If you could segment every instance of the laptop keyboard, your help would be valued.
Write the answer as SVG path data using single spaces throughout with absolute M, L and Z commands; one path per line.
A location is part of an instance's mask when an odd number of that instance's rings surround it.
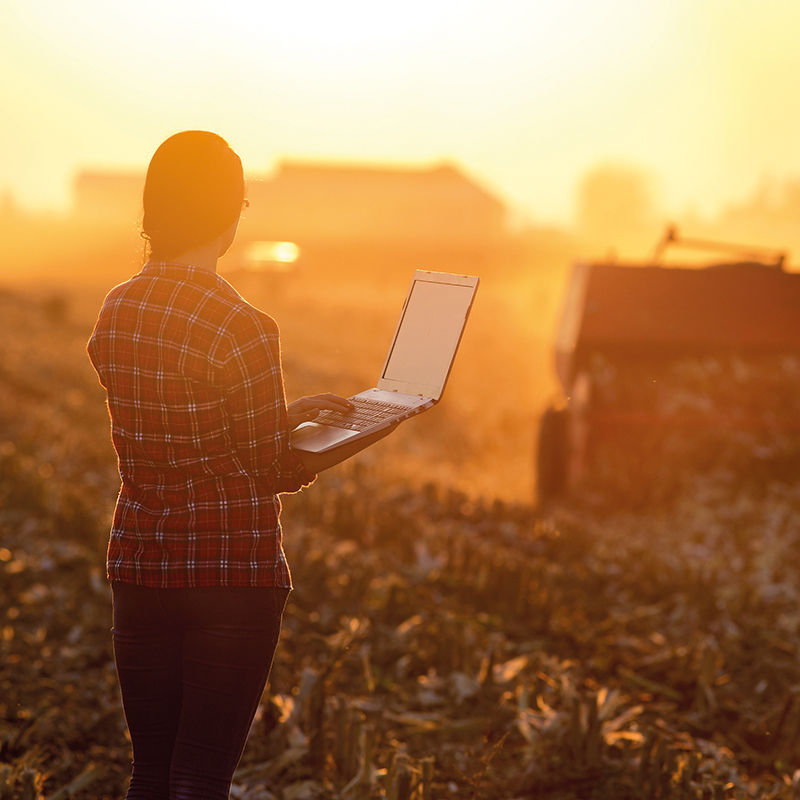
M 388 402 L 355 397 L 349 400 L 356 407 L 345 413 L 337 411 L 322 411 L 313 421 L 313 422 L 356 431 L 364 431 L 383 421 L 408 413 L 411 409 L 407 406 Z

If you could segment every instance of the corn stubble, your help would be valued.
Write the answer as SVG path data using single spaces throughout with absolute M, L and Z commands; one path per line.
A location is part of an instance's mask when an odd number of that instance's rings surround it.
M 286 544 L 295 580 L 269 688 L 262 701 L 230 795 L 238 800 L 407 800 L 547 798 L 787 800 L 800 797 L 800 587 L 795 575 L 800 553 L 800 489 L 787 480 L 753 482 L 709 470 L 679 492 L 649 507 L 573 502 L 540 514 L 528 506 L 470 497 L 441 485 L 416 486 L 388 478 L 365 459 L 322 477 L 313 489 L 285 499 Z M 4 386 L 0 403 L 0 799 L 117 798 L 124 792 L 130 754 L 111 660 L 109 593 L 102 575 L 106 530 L 117 484 L 101 395 L 82 353 L 88 325 L 50 317 L 45 305 L 22 313 L 18 297 L 0 296 L 6 346 L 0 357 Z

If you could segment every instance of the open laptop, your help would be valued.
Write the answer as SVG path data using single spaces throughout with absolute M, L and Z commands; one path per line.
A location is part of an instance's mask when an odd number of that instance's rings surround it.
M 323 411 L 313 421 L 303 423 L 292 432 L 291 442 L 294 449 L 310 452 L 323 452 L 388 427 L 431 408 L 441 397 L 459 344 L 479 281 L 478 277 L 418 270 L 414 274 L 377 386 L 348 398 L 356 408 L 349 413 Z

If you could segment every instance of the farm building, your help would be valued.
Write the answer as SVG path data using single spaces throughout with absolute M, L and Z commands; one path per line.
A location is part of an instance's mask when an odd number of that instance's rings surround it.
M 395 168 L 371 166 L 283 162 L 271 179 L 248 181 L 248 195 L 251 204 L 245 225 L 269 234 L 268 238 L 324 242 L 360 241 L 473 246 L 499 241 L 505 230 L 505 210 L 502 203 L 452 165 L 445 164 L 429 168 Z
M 424 168 L 325 164 L 283 161 L 271 177 L 248 176 L 247 195 L 250 205 L 240 224 L 239 240 L 243 242 L 265 240 L 289 241 L 312 247 L 347 246 L 353 244 L 460 253 L 483 251 L 500 242 L 506 233 L 506 210 L 502 202 L 450 163 Z M 143 173 L 86 171 L 77 174 L 73 187 L 73 213 L 83 219 L 105 224 L 129 224 L 140 217 Z

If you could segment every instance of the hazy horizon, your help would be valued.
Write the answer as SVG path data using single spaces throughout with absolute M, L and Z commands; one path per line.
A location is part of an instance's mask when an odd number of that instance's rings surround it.
M 24 209 L 65 209 L 73 175 L 81 168 L 142 168 L 159 142 L 178 129 L 216 129 L 241 155 L 249 173 L 267 173 L 282 159 L 425 165 L 451 160 L 507 203 L 514 213 L 540 224 L 570 224 L 576 210 L 576 187 L 589 170 L 600 164 L 628 165 L 650 176 L 665 212 L 713 215 L 753 194 L 762 182 L 800 176 L 800 107 L 792 101 L 793 78 L 800 64 L 796 42 L 800 10 L 791 0 L 757 3 L 752 0 L 657 0 L 653 2 L 566 0 L 562 3 L 412 2 L 397 10 L 357 1 L 331 5 L 311 1 L 273 9 L 232 1 L 222 14 L 211 5 L 144 1 L 132 6 L 81 0 L 66 6 L 50 0 L 8 0 L 0 10 L 5 73 L 14 76 L 0 90 L 7 116 L 0 138 L 8 155 L 0 167 L 0 192 L 10 192 Z

